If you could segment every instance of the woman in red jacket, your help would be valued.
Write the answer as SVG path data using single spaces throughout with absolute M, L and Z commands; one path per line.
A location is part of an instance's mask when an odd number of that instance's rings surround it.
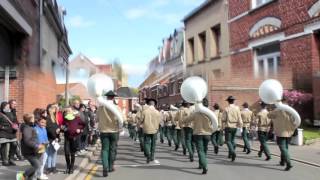
M 63 127 L 61 128 L 64 130 L 65 140 L 64 146 L 65 156 L 67 166 L 66 173 L 68 174 L 72 174 L 74 169 L 75 155 L 77 148 L 77 138 L 81 133 L 82 132 L 85 125 L 81 120 L 79 116 L 71 109 L 73 108 L 66 108 L 64 115 Z

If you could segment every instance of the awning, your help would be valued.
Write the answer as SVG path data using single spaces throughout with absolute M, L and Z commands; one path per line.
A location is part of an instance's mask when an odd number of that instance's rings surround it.
M 32 35 L 32 29 L 30 25 L 28 23 L 21 15 L 12 5 L 9 1 L 10 0 L 1 0 L 0 3 L 0 14 L 4 14 L 6 18 L 7 17 L 8 17 L 7 20 L 10 25 L 15 27 L 17 30 L 22 32 L 30 36 Z

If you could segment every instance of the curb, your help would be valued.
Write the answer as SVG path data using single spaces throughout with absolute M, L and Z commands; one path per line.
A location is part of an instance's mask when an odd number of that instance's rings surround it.
M 305 164 L 316 167 L 319 167 L 320 169 L 320 164 L 315 163 L 299 159 L 295 158 L 291 158 L 292 161 L 294 161 Z M 279 154 L 271 153 L 270 154 L 277 157 L 281 157 L 280 156 Z M 253 151 L 254 151 L 258 152 L 259 150 L 260 149 L 252 148 L 250 149 Z M 240 147 L 244 147 L 244 145 L 242 144 L 237 143 L 237 146 Z
M 304 145 L 310 145 L 315 143 L 320 142 L 320 138 L 315 138 L 317 139 L 306 140 L 304 143 Z

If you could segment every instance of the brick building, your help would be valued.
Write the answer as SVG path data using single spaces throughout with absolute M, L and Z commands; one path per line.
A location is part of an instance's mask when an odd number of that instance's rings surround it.
M 176 29 L 169 37 L 164 39 L 158 55 L 149 63 L 149 70 L 148 75 L 144 82 L 139 86 L 139 101 L 141 102 L 145 97 L 157 99 L 159 106 L 163 104 L 174 104 L 181 101 L 180 89 L 183 79 L 183 75 L 185 70 L 184 49 L 184 31 L 181 29 Z
M 207 97 L 209 101 L 210 107 L 215 102 L 224 105 L 225 101 L 224 100 L 229 94 L 230 86 L 228 82 L 230 78 L 230 62 L 229 39 L 229 30 L 227 21 L 228 19 L 228 11 L 227 0 L 206 0 L 198 7 L 185 16 L 183 20 L 185 27 L 185 41 L 186 47 L 185 51 L 186 63 L 186 70 L 185 77 L 194 76 L 199 76 L 206 80 L 208 84 L 208 93 Z
M 314 94 L 315 115 L 319 118 L 320 107 L 319 106 L 319 79 L 320 63 L 319 56 L 320 4 L 320 0 L 245 0 L 241 1 L 237 0 L 229 0 L 229 18 L 231 63 L 232 78 L 228 82 L 233 88 L 230 93 L 236 96 L 241 102 L 246 101 L 250 103 L 257 101 L 258 97 L 257 91 L 260 84 L 264 79 L 273 78 L 278 79 L 283 84 L 285 89 L 300 89 Z
M 0 3 L 0 51 L 1 58 L 0 65 L 0 100 L 16 99 L 18 103 L 18 117 L 20 121 L 23 113 L 32 112 L 35 107 L 46 107 L 47 104 L 56 100 L 56 80 L 54 72 L 56 68 L 62 70 L 67 66 L 68 60 L 71 50 L 68 44 L 68 38 L 66 29 L 63 22 L 64 11 L 60 8 L 55 0 L 27 0 L 29 1 L 21 0 L 10 1 L 8 0 L 2 0 Z

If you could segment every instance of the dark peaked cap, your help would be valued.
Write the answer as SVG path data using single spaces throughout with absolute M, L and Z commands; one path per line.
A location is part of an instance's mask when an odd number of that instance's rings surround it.
M 119 96 L 113 91 L 112 90 L 108 91 L 105 95 L 105 96 L 110 97 L 114 97 Z
M 231 96 L 230 96 L 225 100 L 228 101 L 232 101 L 236 100 L 235 97 Z

